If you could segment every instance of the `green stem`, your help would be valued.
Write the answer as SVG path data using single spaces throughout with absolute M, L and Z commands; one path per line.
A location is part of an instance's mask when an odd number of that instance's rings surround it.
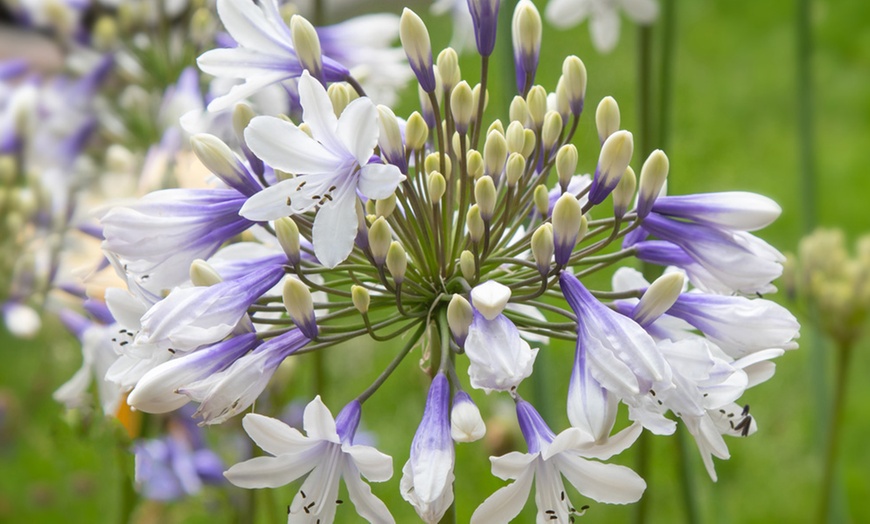
M 636 445 L 638 452 L 636 459 L 635 471 L 639 476 L 647 481 L 647 486 L 651 484 L 649 475 L 650 471 L 649 465 L 651 453 L 651 433 L 644 431 L 638 439 Z M 648 522 L 649 511 L 651 490 L 647 489 L 643 496 L 635 506 L 633 522 L 636 524 L 643 524 Z
M 813 136 L 814 118 L 813 79 L 812 75 L 811 60 L 813 48 L 810 15 L 810 0 L 798 0 L 796 28 L 797 38 L 797 76 L 796 80 L 797 90 L 797 108 L 799 133 L 798 144 L 800 171 L 801 203 L 801 212 L 803 233 L 807 234 L 812 231 L 817 221 L 817 208 L 815 198 L 817 193 L 814 172 L 815 157 Z
M 847 388 L 848 370 L 852 352 L 852 345 L 845 344 L 838 347 L 834 389 L 834 396 L 826 450 L 823 477 L 821 490 L 821 502 L 817 522 L 822 523 L 829 522 L 830 513 L 835 481 L 835 473 L 839 448 L 840 436 L 843 424 L 843 413 Z
M 362 405 L 386 380 L 398 366 L 416 344 L 427 327 L 426 322 L 421 322 L 420 326 L 396 357 L 373 383 L 363 392 L 356 398 Z
M 679 456 L 680 480 L 680 485 L 686 513 L 686 522 L 691 523 L 696 523 L 701 522 L 701 517 L 697 497 L 694 472 L 690 458 L 692 451 L 690 448 L 691 444 L 686 435 L 687 431 L 685 427 L 680 427 L 676 433 L 676 443 Z

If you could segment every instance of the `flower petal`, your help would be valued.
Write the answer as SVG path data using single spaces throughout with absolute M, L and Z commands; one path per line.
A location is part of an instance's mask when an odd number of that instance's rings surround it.
M 360 171 L 360 176 L 358 184 L 359 191 L 368 198 L 377 200 L 387 198 L 393 194 L 400 183 L 406 178 L 396 166 L 388 164 L 370 163 L 362 167 Z
M 303 109 L 303 121 L 310 127 L 313 137 L 335 155 L 344 156 L 348 154 L 348 149 L 339 138 L 338 131 L 338 120 L 335 115 L 332 103 L 323 85 L 311 76 L 308 71 L 304 71 L 299 80 L 298 87 L 300 102 Z
M 369 98 L 358 98 L 347 105 L 338 120 L 338 135 L 344 146 L 357 160 L 360 165 L 365 165 L 371 156 L 379 138 L 378 114 L 374 105 Z
M 310 452 L 295 454 L 286 454 L 275 457 L 257 457 L 235 465 L 225 472 L 224 476 L 233 484 L 240 487 L 249 489 L 258 488 L 276 488 L 290 483 L 312 470 L 319 462 L 321 457 L 319 453 Z
M 243 419 L 242 423 L 245 430 L 251 438 L 260 448 L 269 453 L 275 455 L 300 452 L 308 448 L 313 444 L 312 440 L 305 437 L 296 429 L 277 419 L 249 412 Z
M 375 482 L 384 482 L 390 479 L 393 473 L 392 457 L 381 452 L 370 446 L 358 445 L 343 447 L 343 452 L 349 454 L 356 468 L 369 480 Z
M 341 160 L 293 124 L 272 116 L 259 116 L 252 119 L 245 131 L 246 143 L 253 153 L 272 167 L 294 174 L 325 173 L 338 170 Z
M 344 261 L 353 249 L 358 227 L 358 223 L 356 211 L 356 196 L 351 187 L 338 188 L 344 193 L 335 194 L 334 200 L 321 207 L 315 218 L 312 234 L 312 239 L 316 257 L 325 267 L 332 268 Z
M 346 461 L 343 475 L 349 496 L 358 514 L 370 522 L 376 524 L 391 524 L 395 522 L 384 502 L 372 494 L 370 486 L 359 478 L 360 473 L 354 465 Z
M 476 509 L 471 518 L 471 524 L 503 524 L 510 521 L 518 515 L 527 501 L 534 477 L 534 468 L 528 468 L 513 483 L 498 490 L 489 497 Z
M 553 459 L 558 469 L 580 493 L 599 502 L 618 504 L 623 504 L 635 502 L 640 499 L 646 487 L 645 481 L 628 467 L 591 461 L 564 453 Z
M 340 443 L 337 432 L 334 418 L 329 410 L 322 401 L 318 394 L 306 407 L 303 416 L 303 426 L 308 437 L 317 440 L 324 440 L 336 443 Z
M 604 9 L 594 14 L 590 23 L 590 30 L 593 42 L 597 50 L 603 53 L 609 52 L 613 50 L 618 42 L 620 29 L 620 21 L 618 13 L 613 9 Z
M 518 478 L 530 465 L 539 455 L 535 453 L 531 454 L 518 452 L 511 452 L 499 457 L 490 457 L 493 475 L 504 480 Z

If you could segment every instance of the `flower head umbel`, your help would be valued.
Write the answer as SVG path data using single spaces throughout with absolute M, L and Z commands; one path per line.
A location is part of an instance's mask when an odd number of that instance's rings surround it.
M 383 502 L 372 494 L 368 485 L 361 479 L 361 475 L 374 482 L 384 482 L 392 476 L 392 459 L 371 447 L 352 444 L 360 417 L 360 405 L 357 401 L 349 404 L 334 418 L 318 396 L 305 408 L 304 419 L 305 435 L 275 419 L 255 414 L 247 414 L 243 420 L 245 430 L 255 443 L 272 456 L 258 457 L 235 465 L 225 472 L 226 478 L 235 485 L 247 488 L 278 487 L 289 483 L 310 472 L 288 509 L 288 522 L 333 522 L 338 504 L 338 480 L 344 478 L 350 498 L 359 514 L 372 523 L 393 523 L 393 519 Z

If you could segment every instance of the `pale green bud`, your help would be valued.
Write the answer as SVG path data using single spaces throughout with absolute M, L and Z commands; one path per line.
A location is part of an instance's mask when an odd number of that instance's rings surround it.
M 243 185 L 250 180 L 250 176 L 242 163 L 225 143 L 214 135 L 200 133 L 191 137 L 190 141 L 193 151 L 199 160 L 213 173 L 226 182 L 235 181 L 239 184 Z
M 453 336 L 460 347 L 463 345 L 466 338 L 473 319 L 473 309 L 470 303 L 465 298 L 458 294 L 454 294 L 449 302 L 447 310 L 447 322 Z M 462 254 L 467 253 L 472 256 L 472 275 L 473 273 L 473 256 L 470 252 L 466 251 Z
M 375 214 L 379 217 L 388 217 L 392 214 L 396 207 L 396 197 L 395 192 L 385 199 L 380 199 L 376 201 L 375 206 Z
M 473 253 L 468 250 L 464 250 L 460 255 L 460 270 L 464 278 L 468 281 L 472 281 L 475 274 L 475 259 Z
M 542 129 L 542 141 L 545 151 L 551 151 L 561 136 L 563 122 L 559 113 L 555 111 L 549 111 L 544 118 L 544 123 Z
M 578 161 L 578 152 L 576 147 L 572 144 L 564 144 L 557 152 L 555 164 L 559 182 L 563 193 L 565 192 L 572 178 L 575 174 Z
M 620 124 L 620 113 L 618 105 L 614 98 L 607 96 L 601 100 L 596 110 L 596 115 L 595 120 L 599 138 L 601 143 L 604 143 L 609 136 L 619 130 Z
M 642 166 L 639 184 L 638 205 L 637 203 L 638 218 L 643 218 L 647 216 L 665 184 L 669 170 L 669 160 L 665 153 L 661 150 L 655 150 L 650 155 Z
M 428 138 L 429 128 L 420 113 L 415 111 L 409 117 L 406 124 L 405 134 L 406 146 L 412 150 L 422 150 Z
M 395 163 L 404 162 L 405 154 L 403 141 L 400 129 L 395 115 L 389 107 L 382 105 L 377 105 L 378 114 L 379 132 L 378 143 L 384 156 L 390 161 Z
M 534 190 L 533 198 L 536 210 L 543 218 L 549 216 L 549 193 L 547 187 L 540 183 Z
M 524 157 L 529 158 L 533 152 L 536 146 L 537 140 L 534 132 L 530 129 L 524 129 L 524 144 L 522 153 Z
M 446 192 L 446 180 L 438 171 L 434 171 L 428 175 L 427 183 L 430 199 L 433 204 L 438 203 Z
M 483 236 L 485 231 L 485 224 L 481 216 L 481 213 L 478 204 L 473 204 L 468 210 L 466 218 L 466 224 L 471 242 L 478 243 Z
M 370 199 L 365 202 L 365 212 L 367 215 L 367 220 L 370 216 L 372 218 L 368 222 L 373 222 L 378 216 L 376 213 L 376 203 Z
M 508 150 L 511 153 L 523 153 L 525 142 L 525 129 L 521 123 L 513 120 L 509 125 L 505 134 Z
M 427 29 L 421 18 L 410 9 L 405 8 L 402 13 L 399 26 L 400 40 L 412 68 L 418 76 L 421 86 L 430 93 L 436 86 L 432 85 L 431 78 L 427 78 L 428 72 L 432 67 L 432 53 L 430 37 Z M 423 83 L 428 84 L 423 87 Z
M 579 116 L 583 108 L 585 98 L 587 83 L 587 72 L 584 63 L 577 57 L 572 55 L 565 58 L 562 67 L 562 73 L 571 111 L 575 116 Z
M 193 13 L 190 22 L 190 36 L 192 41 L 201 45 L 208 41 L 213 35 L 215 23 L 215 19 L 210 9 L 205 7 L 198 7 Z
M 443 90 L 449 91 L 460 82 L 461 78 L 460 68 L 458 62 L 458 56 L 456 52 L 453 48 L 448 47 L 441 51 L 438 56 L 436 61 L 438 70 L 442 80 Z M 469 87 L 469 97 L 471 96 Z
M 526 166 L 526 159 L 519 153 L 511 153 L 506 164 L 506 178 L 509 187 L 515 187 L 518 182 L 524 174 Z
M 455 87 L 451 95 L 451 108 L 457 132 L 461 134 L 465 134 L 471 121 L 474 112 L 477 108 L 473 104 L 473 98 L 472 91 L 467 82 L 461 80 Z
M 559 112 L 563 119 L 568 119 L 571 114 L 571 110 L 568 89 L 565 85 L 566 84 L 564 76 L 563 76 L 558 79 L 555 94 L 556 110 Z
M 533 125 L 537 129 L 541 129 L 547 110 L 547 94 L 545 89 L 539 85 L 535 85 L 530 90 L 526 98 L 529 116 Z
M 480 209 L 480 214 L 485 223 L 489 223 L 494 213 L 497 200 L 497 191 L 492 178 L 485 175 L 476 181 L 474 189 L 475 200 Z
M 314 313 L 313 298 L 308 287 L 296 278 L 290 277 L 285 280 L 282 297 L 284 305 L 290 317 L 303 333 L 310 338 L 314 338 L 317 334 L 317 330 Z
M 624 172 L 612 194 L 613 198 L 614 211 L 614 215 L 617 219 L 621 219 L 625 214 L 632 202 L 637 185 L 637 178 L 632 168 L 629 165 Z
M 681 272 L 672 272 L 663 275 L 657 279 L 649 286 L 632 312 L 632 316 L 637 323 L 644 327 L 648 326 L 671 308 L 683 291 L 685 283 L 685 278 Z
M 605 199 L 608 192 L 614 188 L 630 163 L 633 151 L 633 137 L 631 133 L 623 129 L 610 135 L 602 146 L 598 163 L 599 186 L 601 190 L 599 195 L 594 191 L 590 192 L 590 203 L 597 204 Z
M 529 121 L 529 109 L 525 99 L 518 95 L 513 98 L 509 108 L 509 116 L 510 120 L 519 122 L 525 126 Z
M 495 119 L 490 125 L 485 134 L 486 135 L 494 131 L 496 131 L 504 135 L 505 134 L 505 130 L 502 123 L 500 119 Z
M 525 0 L 520 0 L 515 9 L 512 20 L 512 39 L 515 56 L 518 51 L 528 57 L 538 57 L 540 50 L 543 30 L 541 17 L 536 7 L 531 1 Z
M 495 130 L 487 135 L 484 146 L 484 174 L 497 179 L 503 171 L 508 154 L 507 144 L 505 136 Z
M 357 285 L 351 285 L 351 291 L 352 301 L 354 306 L 361 314 L 365 314 L 368 312 L 370 304 L 370 295 L 368 290 L 364 287 Z
M 458 158 L 459 154 L 459 151 L 461 151 L 461 142 L 460 135 L 458 132 L 454 132 L 452 137 L 452 141 L 453 151 L 456 152 Z
M 552 220 L 555 248 L 555 259 L 557 264 L 562 265 L 567 264 L 571 253 L 575 247 L 583 218 L 582 207 L 575 196 L 564 192 L 554 205 Z
M 374 222 L 370 228 L 368 234 L 369 247 L 373 258 L 378 266 L 383 265 L 392 241 L 392 236 L 390 228 L 386 221 L 383 217 L 379 217 Z
M 551 223 L 545 223 L 538 227 L 532 237 L 531 244 L 531 248 L 537 267 L 542 275 L 546 275 L 549 271 L 550 266 L 555 250 L 553 227 Z
M 291 217 L 283 217 L 278 219 L 274 223 L 275 231 L 279 244 L 286 255 L 290 263 L 295 266 L 299 263 L 301 258 L 300 251 L 300 236 L 297 224 Z
M 116 173 L 132 173 L 136 168 L 136 156 L 127 148 L 120 144 L 112 144 L 106 149 L 105 162 L 106 168 L 109 172 Z M 0 181 L 4 178 L 0 175 Z
M 304 123 L 302 123 L 298 125 L 298 129 L 302 131 L 307 135 L 312 138 L 313 138 L 313 133 L 308 123 L 302 122 Z M 288 121 L 292 123 L 292 121 L 288 119 Z
M 293 15 L 290 20 L 290 24 L 291 38 L 298 58 L 303 68 L 308 70 L 314 78 L 322 80 L 323 72 L 321 47 L 318 35 L 313 25 L 306 19 L 299 15 Z
M 389 271 L 394 280 L 398 284 L 404 280 L 405 273 L 407 268 L 407 255 L 401 244 L 397 241 L 393 241 L 389 248 L 386 259 L 386 264 Z
M 251 106 L 246 103 L 237 103 L 234 107 L 232 115 L 232 124 L 234 132 L 242 142 L 244 138 L 244 130 L 246 129 L 250 122 L 256 115 Z
M 196 259 L 191 264 L 189 272 L 191 283 L 195 286 L 207 287 L 224 281 L 214 268 L 204 260 L 200 259 Z
M 440 171 L 440 154 L 436 152 L 428 154 L 424 162 L 424 168 L 426 173 L 431 173 L 435 171 Z M 445 180 L 449 180 L 451 176 L 452 166 L 452 162 L 449 156 L 445 155 L 445 170 L 441 173 Z
M 484 170 L 484 164 L 483 157 L 478 150 L 470 150 L 467 155 L 467 168 L 469 176 L 476 180 L 483 176 Z
M 327 89 L 327 94 L 332 104 L 334 114 L 339 117 L 346 107 L 350 102 L 351 99 L 348 87 L 342 83 L 331 83 Z
M 118 27 L 114 19 L 109 16 L 105 15 L 98 18 L 94 25 L 91 33 L 92 35 L 91 41 L 93 46 L 97 51 L 106 52 L 114 49 L 118 42 Z

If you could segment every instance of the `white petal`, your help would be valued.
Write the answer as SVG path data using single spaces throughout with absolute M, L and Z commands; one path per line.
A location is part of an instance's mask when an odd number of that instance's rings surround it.
M 544 461 L 555 455 L 569 449 L 575 449 L 592 442 L 591 436 L 580 429 L 576 428 L 570 428 L 559 433 L 551 443 L 543 450 L 541 455 Z
M 338 123 L 331 100 L 322 84 L 305 71 L 300 78 L 298 84 L 299 97 L 303 110 L 303 121 L 310 127 L 313 137 L 322 144 L 335 155 L 343 156 L 348 153 L 348 149 L 339 138 L 338 131 Z
M 281 35 L 271 27 L 262 9 L 253 2 L 240 2 L 236 0 L 218 0 L 217 5 L 217 11 L 227 31 L 239 45 L 271 53 L 288 53 L 293 41 L 287 42 L 289 35 Z
M 355 465 L 368 480 L 375 482 L 384 482 L 390 479 L 393 473 L 392 457 L 381 452 L 371 446 L 357 445 L 351 446 L 343 447 L 343 452 L 349 454 Z
M 313 453 L 304 453 L 300 454 L 287 454 L 274 457 L 257 457 L 234 465 L 223 475 L 233 484 L 240 487 L 249 489 L 258 488 L 276 488 L 290 483 L 312 470 L 319 462 L 321 454 Z
M 580 23 L 589 15 L 590 9 L 590 2 L 587 0 L 550 0 L 546 6 L 545 15 L 546 19 L 557 28 L 567 28 L 572 27 Z
M 524 473 L 539 456 L 537 453 L 533 454 L 516 452 L 511 452 L 499 457 L 490 457 L 493 475 L 504 480 L 517 478 Z
M 310 447 L 312 443 L 310 439 L 303 436 L 300 432 L 281 421 L 273 418 L 249 412 L 244 418 L 242 422 L 244 429 L 254 442 L 263 450 L 274 455 L 299 452 Z
M 360 165 L 365 165 L 371 156 L 379 138 L 378 115 L 375 107 L 369 98 L 358 98 L 346 106 L 338 121 L 338 135 L 345 147 L 357 160 Z
M 371 163 L 363 166 L 360 171 L 360 176 L 358 184 L 359 191 L 368 198 L 377 200 L 387 198 L 393 194 L 400 183 L 406 178 L 396 166 L 388 164 Z
M 471 518 L 471 524 L 503 524 L 509 522 L 518 515 L 527 501 L 534 477 L 534 468 L 529 468 L 511 484 L 500 489 L 488 498 L 476 509 Z
M 564 453 L 553 459 L 561 472 L 575 487 L 580 493 L 599 502 L 618 504 L 625 504 L 635 502 L 640 499 L 646 487 L 644 480 L 633 471 L 627 467 L 590 461 Z
M 501 314 L 505 307 L 511 296 L 511 292 L 510 288 L 494 280 L 490 280 L 475 287 L 471 293 L 472 302 L 474 306 L 486 319 L 491 321 Z
M 610 457 L 620 453 L 632 445 L 641 434 L 643 427 L 641 424 L 636 422 L 612 436 L 602 443 L 594 443 L 586 446 L 582 446 L 579 450 L 584 457 L 595 458 L 602 460 L 610 459 Z
M 659 11 L 657 0 L 621 0 L 623 8 L 628 16 L 635 22 L 639 24 L 650 24 L 656 20 Z
M 316 257 L 325 267 L 332 268 L 345 260 L 353 249 L 358 226 L 356 210 L 356 196 L 352 188 L 339 188 L 340 194 L 334 194 L 334 200 L 321 207 L 315 218 L 312 233 L 312 238 Z
M 293 179 L 285 180 L 256 193 L 249 198 L 242 207 L 239 212 L 240 215 L 252 221 L 267 221 L 276 219 L 293 214 L 292 206 L 287 206 L 288 195 L 292 200 L 293 188 L 297 187 L 300 181 L 297 177 Z
M 598 11 L 592 18 L 590 24 L 590 29 L 593 42 L 597 50 L 603 53 L 611 52 L 615 47 L 619 39 L 620 23 L 619 16 L 615 10 L 611 8 Z
M 246 143 L 253 153 L 272 167 L 294 174 L 323 173 L 339 170 L 341 160 L 293 124 L 272 116 L 259 116 L 252 119 L 245 131 Z
M 317 440 L 325 440 L 336 443 L 340 442 L 337 432 L 334 418 L 329 410 L 324 404 L 318 394 L 306 407 L 303 416 L 303 426 L 309 438 Z
M 368 484 L 360 480 L 359 471 L 350 463 L 346 461 L 343 475 L 349 496 L 358 514 L 372 523 L 377 524 L 393 524 L 395 521 L 385 504 L 378 498 L 372 494 L 371 489 Z
M 274 72 L 259 73 L 246 79 L 244 83 L 233 85 L 225 95 L 213 99 L 207 106 L 207 110 L 212 113 L 226 110 L 232 108 L 236 103 L 253 95 L 262 89 L 266 87 L 281 81 L 287 78 L 287 73 L 283 71 L 272 71 Z

